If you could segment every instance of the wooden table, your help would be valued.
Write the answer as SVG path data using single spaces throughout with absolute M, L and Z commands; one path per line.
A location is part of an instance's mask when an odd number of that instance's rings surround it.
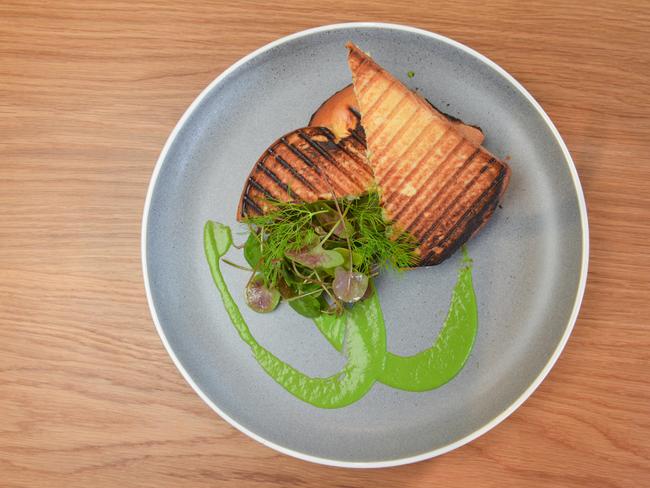
M 214 2 L 146 1 L 1 1 L 0 12 L 0 487 L 128 487 L 445 486 L 640 486 L 650 482 L 650 190 L 650 16 L 647 2 L 487 2 L 441 2 L 360 0 L 356 2 L 277 2 L 241 1 L 231 5 Z M 487 55 L 525 84 L 554 120 L 574 156 L 586 194 L 591 230 L 591 260 L 587 292 L 576 328 L 561 359 L 541 387 L 517 412 L 487 435 L 439 459 L 386 470 L 346 470 L 314 465 L 281 455 L 247 438 L 216 416 L 191 390 L 174 367 L 155 332 L 145 300 L 140 265 L 140 221 L 148 180 L 162 145 L 178 118 L 200 90 L 225 68 L 250 51 L 286 34 L 322 24 L 356 20 L 380 20 L 414 25 L 452 37 Z

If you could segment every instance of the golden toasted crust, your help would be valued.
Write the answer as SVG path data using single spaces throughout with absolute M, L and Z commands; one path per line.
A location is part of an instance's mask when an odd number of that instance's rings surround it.
M 461 131 L 451 122 L 405 86 L 352 43 L 348 43 L 349 53 L 348 61 L 353 77 L 353 84 L 369 149 L 370 164 L 381 192 L 382 201 L 387 217 L 403 230 L 412 234 L 420 243 L 420 265 L 438 264 L 465 242 L 490 218 L 509 180 L 509 168 Z
M 372 171 L 367 164 L 365 144 L 362 133 L 355 129 L 349 136 L 338 141 L 328 129 L 321 127 L 306 127 L 292 132 L 280 138 L 267 149 L 254 166 L 245 184 L 238 207 L 237 218 L 241 220 L 249 215 L 263 214 L 272 208 L 272 201 L 313 202 L 319 200 L 337 198 L 350 195 L 360 195 L 369 189 L 373 182 Z

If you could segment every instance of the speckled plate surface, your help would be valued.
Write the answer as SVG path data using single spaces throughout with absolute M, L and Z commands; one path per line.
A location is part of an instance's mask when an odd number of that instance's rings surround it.
M 467 443 L 497 425 L 521 404 L 543 380 L 563 349 L 576 319 L 585 284 L 588 255 L 587 219 L 584 199 L 572 160 L 556 129 L 532 96 L 501 68 L 465 46 L 435 34 L 403 26 L 365 23 L 327 26 L 295 34 L 265 46 L 233 65 L 208 86 L 189 108 L 171 134 L 155 167 L 146 201 L 142 233 L 142 254 L 146 289 L 154 323 L 174 363 L 202 399 L 233 426 L 276 450 L 310 461 L 349 467 L 379 467 L 408 463 L 436 456 Z M 304 125 L 322 101 L 351 81 L 344 44 L 349 39 L 371 54 L 378 62 L 445 111 L 485 130 L 485 146 L 499 157 L 511 157 L 512 179 L 502 207 L 468 248 L 474 261 L 474 279 L 479 309 L 479 330 L 475 347 L 466 367 L 450 384 L 424 394 L 399 391 L 377 383 L 361 401 L 339 410 L 321 410 L 298 400 L 281 388 L 260 368 L 226 316 L 202 253 L 202 227 L 208 218 L 237 227 L 234 215 L 246 176 L 259 155 L 280 135 Z M 457 254 L 440 266 L 412 271 L 400 276 L 382 275 L 377 284 L 386 319 L 389 349 L 400 354 L 412 354 L 431 345 L 445 317 L 460 258 Z M 268 316 L 247 311 L 241 293 L 248 274 L 224 266 L 225 277 L 257 339 L 279 357 L 311 375 L 325 376 L 336 372 L 345 362 L 311 323 L 284 305 Z M 235 231 L 235 239 L 241 243 L 246 234 Z M 232 250 L 233 260 L 244 261 Z

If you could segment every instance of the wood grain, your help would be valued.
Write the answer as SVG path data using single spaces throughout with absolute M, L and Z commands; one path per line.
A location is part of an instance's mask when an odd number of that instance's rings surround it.
M 267 2 L 67 1 L 42 2 L 2 0 L 0 12 L 0 487 L 238 487 L 333 486 L 342 487 L 501 486 L 637 487 L 650 480 L 650 301 L 650 57 L 648 48 L 650 17 L 647 2 L 613 0 L 605 2 L 444 2 L 360 0 L 355 2 Z M 591 262 L 587 291 L 578 323 L 561 359 L 537 392 L 505 422 L 475 442 L 435 460 L 393 469 L 352 471 L 313 465 L 278 454 L 252 441 L 219 419 L 190 389 L 173 366 L 153 328 L 144 296 L 139 255 L 140 220 L 147 184 L 157 155 L 175 122 L 199 91 L 226 67 L 250 51 L 285 34 L 322 24 L 354 20 L 380 20 L 414 25 L 452 37 L 486 54 L 525 84 L 557 124 L 575 158 L 586 193 L 591 227 Z

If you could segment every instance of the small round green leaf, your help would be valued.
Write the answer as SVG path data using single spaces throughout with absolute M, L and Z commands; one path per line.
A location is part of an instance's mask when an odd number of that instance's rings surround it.
M 278 290 L 268 288 L 264 285 L 264 281 L 261 275 L 256 275 L 250 282 L 244 290 L 245 300 L 248 306 L 255 311 L 259 313 L 267 313 L 273 311 L 277 306 L 280 300 L 280 294 Z
M 293 251 L 288 251 L 285 253 L 288 258 L 304 266 L 312 269 L 317 268 L 334 268 L 343 264 L 344 260 L 343 256 L 337 252 L 332 250 L 326 250 L 319 244 L 311 248 Z
M 344 302 L 349 303 L 354 303 L 360 300 L 364 295 L 368 287 L 369 279 L 365 274 L 352 270 L 352 271 L 340 267 L 335 269 L 335 277 L 332 286 L 335 295 Z

